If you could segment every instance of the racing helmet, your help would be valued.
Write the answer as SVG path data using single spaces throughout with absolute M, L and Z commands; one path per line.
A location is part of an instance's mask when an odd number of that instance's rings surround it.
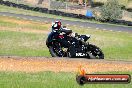
M 61 30 L 61 25 L 62 25 L 60 21 L 54 21 L 56 22 L 52 23 L 52 31 L 57 31 Z

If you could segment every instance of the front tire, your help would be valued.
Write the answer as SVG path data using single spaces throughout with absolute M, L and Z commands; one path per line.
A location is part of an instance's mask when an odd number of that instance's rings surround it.
M 62 51 L 60 56 L 59 52 L 58 54 L 57 51 L 53 48 L 55 47 L 50 46 L 49 49 L 49 51 L 52 57 L 67 57 L 67 52 Z
M 53 47 L 50 46 L 49 49 L 49 51 L 52 57 L 58 57 L 56 53 L 54 51 Z
M 88 47 L 88 52 L 93 56 L 95 57 L 93 58 L 91 59 L 104 59 L 104 55 L 101 49 L 95 45 L 89 44 Z

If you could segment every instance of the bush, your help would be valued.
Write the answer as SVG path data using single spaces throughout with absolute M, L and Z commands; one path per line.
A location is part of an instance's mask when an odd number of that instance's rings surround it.
M 118 0 L 107 0 L 109 1 L 105 3 L 101 9 L 100 18 L 102 20 L 107 21 L 111 21 L 122 18 L 122 13 L 121 6 L 119 4 Z

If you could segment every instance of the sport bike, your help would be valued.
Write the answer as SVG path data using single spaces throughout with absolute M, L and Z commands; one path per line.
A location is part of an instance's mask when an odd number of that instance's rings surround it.
M 95 45 L 89 43 L 88 41 L 90 37 L 89 35 L 79 35 L 78 33 L 74 33 L 74 35 L 73 37 L 71 32 L 64 33 L 50 32 L 46 41 L 46 44 L 52 57 L 63 57 L 78 58 L 96 59 L 104 59 L 104 55 L 101 49 Z

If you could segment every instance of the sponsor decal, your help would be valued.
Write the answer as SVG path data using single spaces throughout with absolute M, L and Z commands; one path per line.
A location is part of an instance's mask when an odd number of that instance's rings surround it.
M 86 56 L 86 54 L 84 53 L 76 53 L 76 56 Z

